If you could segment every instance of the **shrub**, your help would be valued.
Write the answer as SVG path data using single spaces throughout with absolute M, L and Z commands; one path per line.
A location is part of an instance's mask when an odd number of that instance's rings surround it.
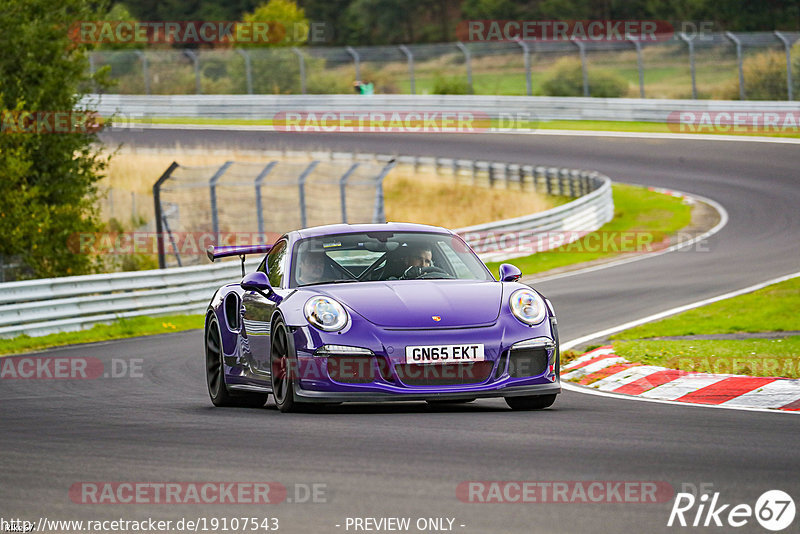
M 435 78 L 432 92 L 435 94 L 469 94 L 470 90 L 468 82 L 464 79 L 451 77 L 449 78 L 438 77 Z
M 544 93 L 549 96 L 583 96 L 583 82 L 582 69 L 580 60 L 569 58 L 562 58 L 556 63 L 553 73 L 544 81 L 542 86 Z M 611 72 L 588 68 L 589 93 L 593 97 L 621 97 L 626 95 L 628 91 L 628 84 L 626 80 Z
M 743 70 L 746 99 L 751 100 L 787 100 L 786 75 L 786 62 L 784 53 L 776 51 L 767 51 L 745 58 L 743 64 Z M 738 76 L 727 85 L 723 94 L 723 98 L 733 100 L 739 100 Z

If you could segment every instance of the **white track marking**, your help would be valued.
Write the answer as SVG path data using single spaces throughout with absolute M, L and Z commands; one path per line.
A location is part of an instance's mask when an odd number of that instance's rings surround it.
M 676 193 L 680 194 L 689 199 L 696 200 L 709 204 L 719 213 L 720 217 L 719 223 L 704 233 L 684 242 L 678 243 L 658 252 L 640 254 L 630 257 L 593 266 L 544 277 L 537 279 L 534 274 L 529 278 L 524 278 L 520 280 L 529 285 L 592 272 L 601 270 L 629 263 L 650 259 L 671 252 L 689 247 L 718 233 L 729 222 L 729 216 L 726 209 L 720 204 L 713 200 L 702 196 L 675 190 L 670 190 Z
M 798 277 L 800 277 L 800 272 L 797 272 L 776 278 L 738 290 L 670 309 L 639 319 L 625 323 L 574 339 L 566 342 L 561 345 L 561 350 L 568 350 L 576 346 L 593 340 L 599 338 L 603 338 L 616 333 L 650 322 L 719 301 L 724 300 L 752 292 L 768 286 Z
M 618 388 L 644 378 L 653 374 L 667 370 L 667 368 L 652 366 L 637 366 L 619 372 L 591 384 L 590 387 L 604 391 L 612 391 Z
M 600 356 L 611 354 L 613 353 L 613 348 L 599 348 L 591 351 L 563 366 L 562 369 L 570 369 L 585 362 Z
M 569 372 L 562 375 L 562 380 L 568 380 L 581 377 L 598 371 L 615 364 L 620 363 L 625 363 L 628 361 L 620 357 L 613 357 L 611 358 L 606 358 L 588 365 Z

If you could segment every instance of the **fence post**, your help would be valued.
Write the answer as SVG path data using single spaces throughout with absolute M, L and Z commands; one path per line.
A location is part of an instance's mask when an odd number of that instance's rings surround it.
M 474 93 L 472 76 L 471 61 L 471 54 L 467 47 L 460 41 L 455 44 L 459 49 L 465 56 L 465 63 L 466 67 L 467 79 L 470 94 Z
M 523 51 L 525 74 L 526 72 L 526 92 L 527 96 L 532 96 L 531 66 L 530 61 L 530 48 L 528 44 L 524 41 L 518 38 L 515 40 L 520 47 L 521 47 Z
M 384 206 L 383 186 L 383 182 L 388 173 L 396 166 L 396 159 L 393 158 L 386 164 L 376 178 L 376 191 L 375 204 L 373 218 L 373 223 L 382 223 L 386 222 Z
M 340 188 L 340 195 L 341 211 L 342 223 L 347 223 L 346 195 L 346 189 L 347 181 L 354 171 L 359 167 L 360 163 L 354 163 L 341 177 L 339 182 Z
M 98 91 L 97 85 L 94 79 L 94 76 L 96 71 L 95 56 L 95 52 L 91 52 L 88 54 L 89 64 L 89 69 L 90 75 L 92 79 L 92 83 L 91 84 L 95 92 L 99 92 Z
M 194 51 L 189 49 L 183 50 L 183 54 L 190 58 L 192 61 L 194 66 L 196 87 L 196 94 L 202 94 L 201 85 L 200 71 L 199 66 L 199 58 Z
M 292 47 L 292 51 L 297 55 L 299 62 L 300 75 L 301 89 L 301 94 L 306 94 L 306 74 L 304 57 L 301 51 L 296 47 Z
M 413 54 L 409 48 L 405 45 L 399 45 L 400 50 L 406 55 L 408 63 L 409 76 L 410 82 L 410 93 L 415 95 L 415 86 L 414 65 L 414 61 Z
M 154 211 L 156 220 L 156 233 L 159 269 L 165 268 L 165 255 L 163 237 L 162 210 L 160 200 L 160 189 L 162 185 L 172 174 L 179 164 L 174 161 L 171 164 L 153 186 Z
M 245 64 L 246 82 L 247 90 L 247 94 L 252 95 L 253 93 L 252 79 L 251 60 L 250 54 L 244 49 L 238 48 L 234 50 L 241 55 L 244 59 Z
M 307 222 L 305 198 L 305 182 L 308 176 L 320 162 L 314 159 L 298 177 L 299 198 L 301 221 L 301 228 L 305 228 L 307 226 Z
M 746 98 L 744 83 L 742 49 L 741 41 L 732 33 L 729 31 L 725 31 L 725 36 L 735 44 L 736 48 L 739 78 L 739 92 L 740 100 L 745 100 Z
M 214 235 L 215 245 L 219 243 L 219 227 L 217 203 L 216 192 L 216 187 L 217 183 L 228 169 L 233 163 L 233 161 L 226 161 L 214 174 L 209 181 L 210 198 L 212 221 L 212 230 Z
M 140 60 L 142 64 L 142 72 L 145 91 L 145 94 L 149 95 L 151 94 L 150 89 L 148 62 L 147 58 L 143 51 L 139 50 L 134 50 L 134 52 Z
M 347 52 L 351 55 L 354 61 L 355 69 L 356 81 L 361 81 L 360 70 L 360 57 L 358 53 L 354 48 L 350 46 L 346 46 L 345 48 Z
M 257 221 L 260 244 L 266 244 L 264 239 L 265 233 L 263 215 L 263 208 L 262 203 L 261 188 L 263 181 L 275 166 L 278 161 L 272 161 L 264 167 L 255 180 L 256 209 L 257 211 Z
M 582 69 L 583 89 L 583 97 L 589 97 L 590 95 L 589 85 L 588 78 L 588 73 L 586 61 L 585 44 L 581 41 L 573 37 L 571 40 L 578 48 L 581 62 Z
M 779 40 L 781 40 L 784 45 L 786 58 L 787 78 L 787 97 L 789 101 L 793 101 L 793 84 L 792 77 L 791 54 L 791 44 L 787 38 L 779 31 L 775 30 L 774 33 Z
M 679 38 L 687 44 L 689 56 L 690 64 L 690 69 L 692 88 L 692 99 L 696 100 L 697 98 L 696 76 L 695 71 L 695 62 L 694 49 L 693 38 L 691 39 L 683 32 L 678 33 Z
M 626 34 L 626 39 L 633 43 L 636 50 L 637 56 L 637 64 L 639 80 L 640 98 L 645 98 L 645 93 L 643 73 L 643 64 L 641 44 L 639 40 L 632 37 Z

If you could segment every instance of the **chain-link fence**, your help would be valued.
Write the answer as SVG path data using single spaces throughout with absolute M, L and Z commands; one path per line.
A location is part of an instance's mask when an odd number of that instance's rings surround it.
M 312 159 L 308 161 L 270 161 L 262 163 L 228 161 L 220 166 L 189 167 L 173 163 L 153 187 L 156 231 L 166 237 L 159 245 L 159 263 L 161 267 L 205 263 L 205 257 L 198 254 L 198 241 L 205 239 L 210 245 L 235 244 L 240 238 L 250 242 L 272 243 L 275 236 L 294 229 L 341 222 L 350 223 L 385 222 L 382 182 L 394 165 L 393 160 L 380 163 L 343 158 L 337 159 L 331 154 L 327 159 Z M 188 245 L 190 254 L 181 254 Z
M 359 47 L 250 48 L 246 49 L 93 51 L 89 67 L 95 70 L 107 65 L 116 84 L 112 92 L 127 94 L 337 94 L 353 92 L 354 80 L 373 82 L 377 93 L 429 94 L 438 93 L 473 93 L 478 94 L 725 99 L 795 99 L 800 89 L 800 32 L 775 32 L 676 35 L 673 39 L 658 42 L 624 41 L 519 41 Z M 570 84 L 574 72 L 579 78 Z

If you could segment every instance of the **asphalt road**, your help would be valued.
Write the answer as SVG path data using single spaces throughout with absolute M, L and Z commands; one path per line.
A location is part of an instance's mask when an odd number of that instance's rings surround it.
M 319 413 L 280 415 L 271 403 L 262 409 L 212 409 L 205 390 L 201 335 L 193 332 L 59 349 L 49 354 L 96 357 L 106 363 L 141 359 L 141 376 L 87 380 L 3 380 L 0 384 L 0 516 L 59 519 L 167 519 L 245 516 L 278 517 L 282 532 L 346 532 L 346 517 L 407 517 L 416 518 L 450 517 L 457 532 L 667 532 L 672 500 L 653 504 L 581 503 L 479 504 L 460 502 L 455 487 L 462 481 L 663 481 L 679 492 L 683 485 L 714 487 L 722 504 L 754 503 L 765 490 L 783 489 L 800 504 L 800 463 L 795 449 L 800 433 L 800 418 L 789 415 L 636 402 L 565 392 L 552 409 L 535 413 L 510 412 L 502 401 L 486 400 L 464 406 L 434 409 L 418 403 L 373 406 L 348 404 Z M 596 169 L 619 181 L 674 188 L 712 198 L 727 208 L 731 222 L 703 247 L 538 284 L 556 305 L 563 341 L 650 314 L 800 270 L 800 151 L 797 146 L 753 143 L 552 136 L 476 135 L 320 135 L 253 132 L 158 131 L 114 133 L 111 141 L 149 146 L 180 145 L 315 148 L 479 158 Z M 80 481 L 277 481 L 287 486 L 294 501 L 295 484 L 325 484 L 325 502 L 259 506 L 74 504 L 68 494 L 69 487 Z M 764 532 L 752 518 L 740 531 Z M 787 531 L 798 531 L 798 518 Z

